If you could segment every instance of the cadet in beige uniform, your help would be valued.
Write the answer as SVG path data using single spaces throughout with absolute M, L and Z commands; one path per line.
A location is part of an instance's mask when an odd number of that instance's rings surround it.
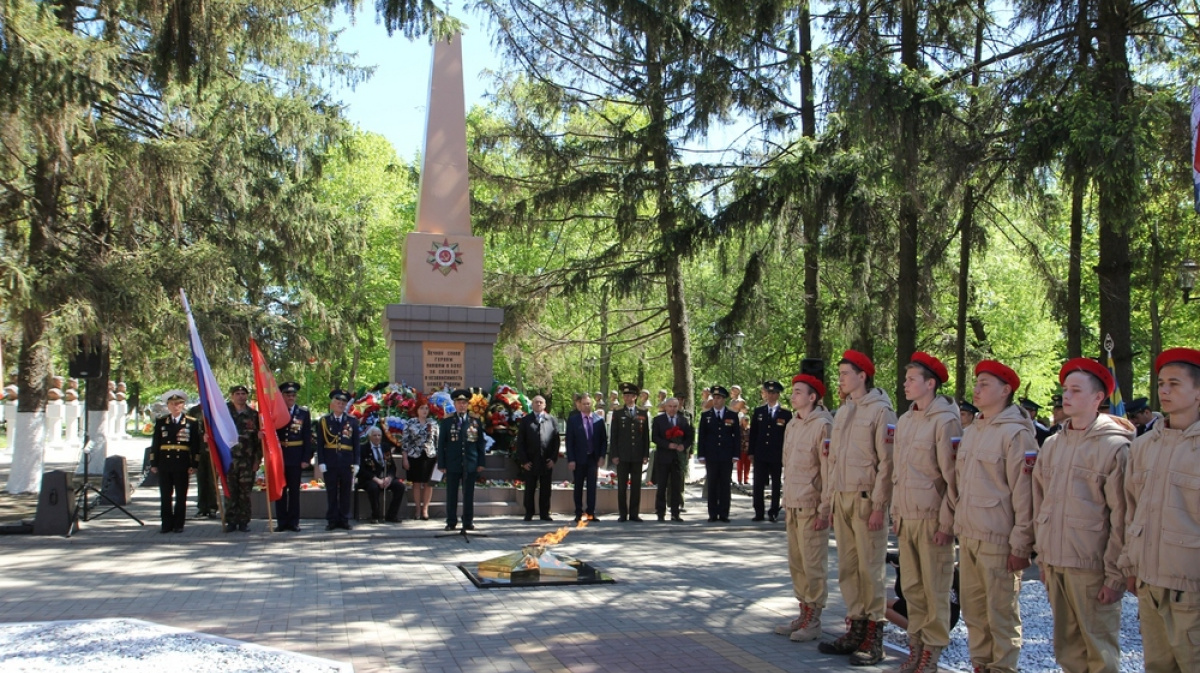
M 886 607 L 884 582 L 886 574 L 885 560 L 887 539 L 886 516 L 892 497 L 892 451 L 896 419 L 890 400 L 883 390 L 870 386 L 876 368 L 867 355 L 848 349 L 839 363 L 839 387 L 848 397 L 835 417 L 830 443 L 828 488 L 822 490 L 823 501 L 832 506 L 833 524 L 838 551 L 839 584 L 851 629 L 832 643 L 821 643 L 818 650 L 827 654 L 850 654 L 851 665 L 874 665 L 883 659 L 882 641 Z
M 827 573 L 829 505 L 822 502 L 822 492 L 826 480 L 827 444 L 834 418 L 819 404 L 825 393 L 825 385 L 818 379 L 806 373 L 793 377 L 791 403 L 794 412 L 785 429 L 782 451 L 784 479 L 783 500 L 787 534 L 789 567 L 795 596 L 799 603 L 800 613 L 798 618 L 776 628 L 775 632 L 797 642 L 816 640 L 821 636 L 821 615 L 827 600 Z
M 1022 571 L 1029 567 L 1033 541 L 1032 520 L 1031 467 L 1026 466 L 1026 456 L 1036 457 L 1037 447 L 1032 420 L 1011 400 L 1021 381 L 1012 369 L 994 360 L 981 361 L 975 368 L 974 404 L 981 410 L 975 421 L 964 430 L 956 461 L 957 486 L 961 495 L 955 514 L 955 530 L 960 546 L 960 603 L 967 628 L 971 662 L 980 673 L 1015 673 L 1022 639 L 1018 597 Z
M 1054 620 L 1054 653 L 1064 673 L 1118 673 L 1119 667 L 1120 600 L 1127 582 L 1117 563 L 1123 546 L 1125 509 L 1124 481 L 1129 446 L 1136 428 L 1126 419 L 1099 413 L 1100 402 L 1111 394 L 1116 384 L 1110 372 L 1093 359 L 1075 358 L 1065 363 L 1058 374 L 1063 390 L 1063 409 L 1068 419 L 1061 430 L 1047 438 L 1040 451 L 1032 474 L 1036 549 Z
M 1200 350 L 1177 348 L 1165 351 L 1155 360 L 1160 408 L 1168 417 L 1132 443 L 1126 483 L 1126 545 L 1118 563 L 1126 575 L 1136 579 L 1146 673 L 1188 673 L 1200 670 L 1200 474 Z
M 950 615 L 950 594 L 954 571 L 954 515 L 958 499 L 956 480 L 956 454 L 962 431 L 959 409 L 951 398 L 937 394 L 937 388 L 948 380 L 948 372 L 941 360 L 922 352 L 916 352 L 906 369 L 904 391 L 912 406 L 898 419 L 895 438 L 892 513 L 897 535 L 903 594 L 906 600 L 910 657 L 896 672 L 901 673 L 936 673 L 941 652 L 949 643 Z

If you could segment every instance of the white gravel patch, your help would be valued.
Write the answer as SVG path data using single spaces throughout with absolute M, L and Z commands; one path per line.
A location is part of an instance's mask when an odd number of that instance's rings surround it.
M 108 673 L 160 673 L 171 670 L 193 673 L 238 673 L 287 671 L 297 673 L 352 673 L 351 665 L 132 619 L 102 619 L 93 620 L 0 624 L 0 671 L 19 673 L 99 670 Z
M 1053 617 L 1044 586 L 1039 580 L 1023 581 L 1019 599 L 1022 621 L 1023 642 L 1018 667 L 1022 673 L 1056 673 L 1061 671 L 1054 658 L 1052 639 Z M 1138 601 L 1136 595 L 1126 594 L 1123 599 L 1119 643 L 1121 651 L 1120 669 L 1121 673 L 1135 673 L 1144 670 L 1144 660 L 1138 620 Z M 965 622 L 960 619 L 959 624 L 950 633 L 951 640 L 940 659 L 940 667 L 947 670 L 970 673 L 972 668 L 970 663 Z M 907 635 L 902 629 L 889 623 L 885 632 L 885 642 L 907 652 Z

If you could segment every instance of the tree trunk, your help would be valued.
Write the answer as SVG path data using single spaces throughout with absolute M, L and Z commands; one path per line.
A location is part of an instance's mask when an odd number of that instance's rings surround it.
M 660 236 L 665 245 L 676 228 L 677 220 L 672 184 L 667 115 L 669 111 L 663 92 L 663 76 L 659 38 L 652 26 L 647 33 L 647 83 L 649 103 L 650 127 L 649 149 L 656 186 L 656 219 Z M 690 329 L 685 300 L 685 289 L 679 255 L 668 254 L 664 268 L 673 372 L 673 386 L 675 393 L 682 400 L 685 411 L 693 412 L 693 375 L 691 363 Z
M 90 474 L 102 474 L 104 460 L 107 456 L 107 444 L 109 437 L 109 426 L 111 422 L 108 397 L 111 366 L 110 342 L 106 333 L 84 338 L 84 349 L 93 348 L 98 349 L 100 356 L 100 365 L 95 376 L 83 380 L 85 403 L 85 441 L 91 441 L 91 452 L 89 456 L 87 469 Z M 76 469 L 76 474 L 82 474 L 84 468 L 82 458 Z
M 609 289 L 607 285 L 603 288 L 600 314 L 600 378 L 599 389 L 607 399 L 610 381 L 611 351 L 608 341 L 608 321 Z
M 1149 388 L 1149 405 L 1153 409 L 1158 407 L 1157 381 L 1152 365 L 1162 351 L 1162 340 L 1160 306 L 1159 304 L 1162 273 L 1162 248 L 1159 236 L 1157 222 L 1152 227 L 1151 239 L 1152 249 L 1150 281 L 1151 285 L 1149 308 L 1151 327 L 1151 342 L 1149 366 L 1150 379 Z
M 44 418 L 46 401 L 47 379 L 50 374 L 50 350 L 45 341 L 47 318 L 38 308 L 26 308 L 20 312 L 22 339 L 18 357 L 18 396 L 17 417 L 10 420 L 9 442 L 13 457 L 6 491 L 12 494 L 40 492 L 41 478 L 44 464 L 45 438 Z
M 819 197 L 814 196 L 813 201 L 802 207 L 804 247 L 804 315 L 806 354 L 808 358 L 823 358 L 822 329 L 819 300 L 820 228 Z M 800 69 L 802 136 L 808 138 L 816 138 L 814 71 L 812 53 L 811 16 L 808 0 L 801 0 L 799 7 Z
M 959 400 L 964 400 L 968 378 L 967 348 L 967 319 L 970 290 L 969 276 L 970 270 L 971 239 L 973 227 L 974 201 L 974 185 L 968 184 L 964 190 L 960 227 L 960 254 L 958 274 L 958 297 L 956 335 L 955 397 Z
M 901 195 L 899 211 L 899 243 L 896 338 L 896 372 L 902 372 L 916 349 L 917 339 L 917 324 L 916 307 L 919 291 L 918 244 L 920 209 L 918 201 L 920 124 L 914 100 L 913 108 L 903 114 L 901 125 L 901 153 L 898 164 L 905 187 Z M 919 65 L 917 26 L 917 0 L 903 0 L 901 4 L 901 63 L 907 69 L 916 71 Z M 896 411 L 901 414 L 909 406 L 904 397 L 902 377 L 893 372 Z
M 1083 209 L 1088 180 L 1085 168 L 1078 161 L 1072 173 L 1072 195 L 1070 219 L 1070 229 L 1067 310 L 1067 352 L 1068 358 L 1082 357 L 1081 277 L 1083 222 Z
M 1113 355 L 1122 397 L 1129 400 L 1132 371 L 1130 313 L 1131 260 L 1129 233 L 1135 225 L 1140 190 L 1135 180 L 1141 178 L 1129 110 L 1133 84 L 1127 56 L 1128 28 L 1130 9 L 1128 0 L 1104 0 L 1099 4 L 1097 67 L 1098 97 L 1108 105 L 1108 119 L 1103 120 L 1112 139 L 1095 177 L 1099 199 L 1099 261 L 1097 271 L 1099 283 L 1100 337 L 1110 333 L 1115 343 Z

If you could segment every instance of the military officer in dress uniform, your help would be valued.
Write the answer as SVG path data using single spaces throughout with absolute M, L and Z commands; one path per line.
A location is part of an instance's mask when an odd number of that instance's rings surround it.
M 190 475 L 194 473 L 197 466 L 202 439 L 202 434 L 197 423 L 183 414 L 187 394 L 179 390 L 170 390 L 161 397 L 169 409 L 166 415 L 156 420 L 154 427 L 150 455 L 151 472 L 157 474 L 159 478 L 162 527 L 160 533 L 183 532 L 186 516 L 186 501 Z
M 452 531 L 457 528 L 458 491 L 461 484 L 463 491 L 463 532 L 473 530 L 473 495 L 477 474 L 483 472 L 485 459 L 484 448 L 484 428 L 481 420 L 468 414 L 469 404 L 472 394 L 468 389 L 456 389 L 452 394 L 456 412 L 440 422 L 437 455 L 437 467 L 445 472 L 447 499 L 447 522 L 445 530 Z
M 729 522 L 731 493 L 732 463 L 740 451 L 742 429 L 736 413 L 726 408 L 725 404 L 730 392 L 722 386 L 711 386 L 713 408 L 701 414 L 697 444 L 699 457 L 705 461 L 709 522 L 720 521 Z
M 779 398 L 783 388 L 780 382 L 771 380 L 763 383 L 762 388 L 765 404 L 755 409 L 751 421 L 749 432 L 748 454 L 754 458 L 753 464 L 754 476 L 753 491 L 754 521 L 761 522 L 766 514 L 772 522 L 777 520 L 780 508 L 783 442 L 787 424 L 793 414 L 779 405 Z M 771 486 L 771 505 L 768 511 L 765 506 L 765 488 L 769 479 Z
M 315 431 L 319 466 L 324 475 L 328 506 L 326 531 L 336 528 L 351 530 L 350 518 L 353 493 L 353 481 L 359 469 L 360 430 L 357 420 L 344 412 L 352 395 L 345 390 L 333 389 L 330 394 L 330 413 L 320 418 Z
M 277 530 L 299 532 L 299 501 L 302 470 L 310 467 L 314 452 L 313 432 L 310 410 L 296 404 L 297 393 L 301 388 L 300 384 L 295 382 L 285 382 L 278 386 L 290 414 L 290 424 L 276 431 L 278 436 L 283 456 L 285 481 L 282 496 L 277 505 Z
M 227 482 L 230 494 L 226 506 L 226 533 L 237 531 L 248 532 L 251 515 L 250 495 L 253 488 L 257 471 L 262 459 L 262 449 L 259 434 L 260 424 L 258 411 L 247 405 L 249 390 L 245 385 L 235 385 L 230 390 L 229 411 L 238 431 L 239 441 L 232 447 L 230 467 Z
M 624 401 L 624 406 L 613 410 L 610 433 L 610 460 L 616 467 L 618 486 L 618 521 L 642 522 L 639 515 L 643 467 L 648 462 L 650 421 L 646 410 L 637 406 L 636 401 L 639 390 L 633 383 L 621 383 L 620 388 Z
M 1144 397 L 1139 397 L 1130 401 L 1126 408 L 1126 415 L 1127 419 L 1134 423 L 1137 429 L 1136 432 L 1139 437 L 1147 433 L 1155 427 L 1158 422 L 1162 420 L 1162 414 L 1152 411 L 1149 406 L 1148 398 Z

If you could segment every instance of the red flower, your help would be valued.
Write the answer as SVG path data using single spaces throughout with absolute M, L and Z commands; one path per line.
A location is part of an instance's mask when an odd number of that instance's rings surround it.
M 677 426 L 674 426 L 666 431 L 665 436 L 668 440 L 678 439 L 683 437 L 684 433 L 682 429 Z

